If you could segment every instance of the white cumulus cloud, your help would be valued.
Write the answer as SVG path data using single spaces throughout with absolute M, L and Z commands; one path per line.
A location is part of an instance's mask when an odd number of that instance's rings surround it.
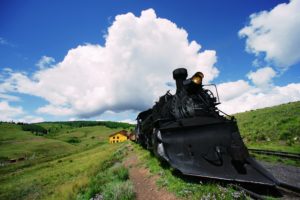
M 62 61 L 48 68 L 44 68 L 44 64 L 52 63 L 53 59 L 48 57 L 43 57 L 37 65 L 41 67 L 32 77 L 21 73 L 14 73 L 6 81 L 6 89 L 37 96 L 47 100 L 49 104 L 39 108 L 37 112 L 58 115 L 66 115 L 77 116 L 85 118 L 98 115 L 107 110 L 118 112 L 128 110 L 142 110 L 152 106 L 153 102 L 170 88 L 166 83 L 172 81 L 172 70 L 178 67 L 187 67 L 190 74 L 201 70 L 205 75 L 206 82 L 213 80 L 218 74 L 218 69 L 213 65 L 217 62 L 216 52 L 212 50 L 200 51 L 201 47 L 196 41 L 189 42 L 187 32 L 169 20 L 157 17 L 153 9 L 143 11 L 139 17 L 129 13 L 116 16 L 114 22 L 108 29 L 105 45 L 89 44 L 82 45 L 70 50 Z
M 276 72 L 270 67 L 263 67 L 265 68 L 261 68 L 254 72 L 252 72 L 252 71 L 247 74 L 247 76 L 256 86 L 261 87 L 267 87 L 270 83 L 271 85 L 272 79 L 276 76 Z
M 40 68 L 41 69 L 43 69 L 49 67 L 53 64 L 54 64 L 55 60 L 54 58 L 47 56 L 42 56 L 40 60 L 36 63 L 36 66 Z
M 239 31 L 239 36 L 246 38 L 246 51 L 256 54 L 263 53 L 265 54 L 265 60 L 274 64 L 284 70 L 300 61 L 300 14 L 300 0 L 292 0 L 288 3 L 283 3 L 278 5 L 270 11 L 264 11 L 256 13 L 250 15 L 250 20 L 249 24 Z
M 217 85 L 218 92 L 219 94 L 220 100 L 225 102 L 238 97 L 243 94 L 247 92 L 251 89 L 251 86 L 246 81 L 242 80 L 237 80 L 239 81 L 228 82 L 222 83 Z
M 272 86 L 267 90 L 256 86 L 252 86 L 246 82 L 239 80 L 240 81 L 225 83 L 221 84 L 221 88 L 224 88 L 220 96 L 222 104 L 217 107 L 228 114 L 232 114 L 256 109 L 261 108 L 268 107 L 290 102 L 299 101 L 300 99 L 300 83 L 292 83 L 285 86 Z M 232 88 L 228 91 L 239 91 L 234 95 L 234 98 L 222 98 L 222 93 L 227 93 L 227 88 Z
M 17 98 L 8 94 L 22 93 L 44 98 L 48 103 L 36 110 L 38 114 L 49 114 L 57 116 L 68 116 L 70 120 L 79 119 L 85 119 L 96 116 L 102 120 L 125 121 L 133 123 L 138 111 L 151 107 L 156 100 L 168 90 L 174 90 L 174 80 L 172 80 L 172 71 L 178 67 L 187 67 L 190 76 L 197 71 L 203 71 L 206 83 L 212 82 L 218 75 L 219 71 L 214 65 L 217 61 L 216 52 L 212 50 L 202 50 L 201 45 L 194 41 L 189 41 L 187 32 L 169 20 L 157 17 L 153 9 L 143 10 L 140 16 L 129 13 L 116 16 L 105 37 L 105 44 L 88 44 L 80 45 L 68 51 L 63 60 L 54 64 L 54 58 L 43 56 L 37 64 L 39 68 L 34 74 L 30 76 L 23 72 L 5 71 L 5 80 L 0 83 L 0 98 L 6 99 L 0 103 L 0 111 L 7 114 L 3 115 L 1 119 L 17 119 L 35 122 L 44 120 L 42 118 L 25 114 L 22 108 L 10 106 L 7 101 L 17 100 Z M 246 75 L 249 80 L 240 80 L 222 83 L 217 86 L 222 104 L 218 107 L 229 114 L 300 100 L 300 83 L 294 83 L 284 86 L 275 86 L 271 80 L 277 75 L 272 67 L 264 67 L 250 72 Z M 298 61 L 297 55 L 300 51 L 295 45 L 297 41 L 291 31 L 298 28 L 287 26 L 286 33 L 291 40 L 293 44 L 287 46 L 288 40 L 278 33 L 284 29 L 282 23 L 296 23 L 294 19 L 284 21 L 288 16 L 282 15 L 281 20 L 276 28 L 273 22 L 274 18 L 279 13 L 285 13 L 288 8 L 291 15 L 295 15 L 293 8 L 300 3 L 293 1 L 288 4 L 281 4 L 269 12 L 266 11 L 251 15 L 249 25 L 240 31 L 240 35 L 246 37 L 248 51 L 255 53 L 266 52 L 266 60 L 274 62 L 285 69 Z M 261 65 L 258 57 L 254 63 Z M 285 57 L 286 52 L 291 56 Z
M 15 120 L 13 121 L 17 122 L 30 123 L 36 123 L 45 121 L 43 117 L 28 115 L 26 115 L 22 117 Z
M 16 117 L 21 115 L 24 114 L 22 107 L 18 106 L 16 107 L 12 106 L 6 101 L 0 101 L 0 113 L 1 111 L 0 117 L 0 121 L 11 121 L 16 118 Z
M 38 116 L 29 115 L 25 112 L 21 106 L 14 106 L 10 105 L 7 101 L 0 101 L 0 121 L 11 122 L 9 121 L 19 122 L 32 123 L 41 122 L 45 120 L 42 117 Z
M 17 96 L 16 96 L 5 94 L 0 93 L 0 99 L 6 100 L 7 101 L 11 101 L 9 102 L 14 101 L 20 101 L 20 98 Z

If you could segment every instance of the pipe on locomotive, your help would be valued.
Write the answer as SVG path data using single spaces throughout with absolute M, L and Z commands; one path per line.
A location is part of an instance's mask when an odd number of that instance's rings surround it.
M 177 68 L 179 69 L 175 69 L 173 72 L 173 78 L 175 79 L 176 83 L 176 94 L 180 92 L 181 91 L 183 87 L 183 83 L 186 79 L 188 74 L 187 75 L 187 70 L 184 68 Z
M 186 79 L 188 75 L 187 70 L 184 68 L 178 68 L 173 71 L 173 78 L 175 79 L 176 83 L 176 94 L 177 94 L 182 90 L 184 85 L 188 85 L 193 84 L 199 86 L 203 85 L 202 84 L 202 81 L 204 77 L 203 73 L 201 72 L 196 72 L 190 79 Z

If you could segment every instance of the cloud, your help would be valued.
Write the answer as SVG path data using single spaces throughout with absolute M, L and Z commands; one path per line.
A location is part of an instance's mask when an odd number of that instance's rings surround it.
M 300 99 L 300 83 L 295 83 L 289 84 L 285 86 L 273 86 L 266 90 L 263 89 L 256 86 L 252 86 L 247 83 L 240 80 L 235 82 L 223 83 L 222 86 L 224 88 L 223 92 L 225 93 L 229 90 L 224 89 L 230 87 L 232 88 L 228 91 L 239 91 L 241 92 L 236 92 L 233 98 L 227 98 L 222 99 L 222 94 L 221 97 L 222 104 L 217 107 L 228 114 L 232 114 L 256 109 L 261 108 L 268 107 L 290 102 L 299 101 Z M 246 91 L 241 88 L 247 88 Z
M 46 56 L 42 56 L 40 60 L 36 63 L 36 66 L 40 68 L 38 69 L 43 69 L 49 67 L 53 64 L 54 64 L 55 60 L 54 58 Z
M 14 121 L 17 122 L 32 123 L 36 123 L 45 121 L 44 118 L 37 116 L 27 115 L 23 117 L 16 120 Z
M 284 70 L 300 61 L 300 14 L 300 0 L 292 0 L 288 3 L 283 3 L 278 5 L 270 11 L 264 11 L 256 13 L 250 15 L 250 20 L 249 24 L 239 31 L 239 36 L 246 38 L 246 50 L 257 55 L 261 53 L 265 53 L 264 59 L 268 62 L 273 63 L 277 66 Z
M 116 16 L 114 22 L 108 29 L 104 46 L 97 44 L 89 44 L 81 45 L 69 51 L 62 61 L 46 69 L 43 65 L 51 63 L 55 60 L 45 56 L 38 62 L 39 70 L 31 77 L 23 73 L 13 73 L 6 81 L 6 91 L 13 91 L 38 96 L 46 100 L 50 103 L 38 109 L 38 113 L 45 113 L 55 115 L 67 115 L 85 118 L 96 116 L 108 110 L 119 112 L 129 110 L 141 111 L 148 108 L 164 93 L 169 89 L 175 89 L 167 82 L 172 82 L 172 70 L 178 67 L 187 67 L 190 74 L 201 70 L 205 75 L 205 81 L 209 82 L 219 75 L 218 69 L 213 65 L 217 62 L 216 52 L 212 50 L 201 51 L 201 45 L 194 41 L 189 42 L 187 32 L 169 20 L 157 17 L 153 8 L 143 11 L 139 17 L 129 13 Z
M 0 38 L 0 45 L 8 46 L 13 47 L 15 47 L 15 45 L 7 41 L 5 38 L 1 37 Z
M 252 72 L 252 71 L 247 74 L 247 76 L 256 86 L 261 87 L 266 87 L 270 85 L 272 80 L 276 75 L 276 72 L 270 67 L 259 68 L 256 72 Z
M 0 121 L 12 121 L 16 117 L 21 115 L 24 114 L 23 108 L 19 106 L 15 107 L 11 106 L 7 101 L 0 101 L 0 109 L 1 113 L 0 117 Z
M 0 44 L 3 45 L 8 45 L 9 44 L 4 38 L 0 37 Z
M 217 85 L 218 93 L 219 93 L 220 101 L 225 101 L 225 102 L 238 97 L 239 96 L 247 92 L 251 89 L 251 87 L 246 81 L 242 80 L 238 80 L 238 81 L 231 82 L 227 82 L 223 83 Z
M 10 68 L 8 67 L 4 67 L 6 68 L 3 68 L 3 72 L 8 73 L 10 73 L 14 71 Z
M 5 94 L 0 93 L 0 99 L 4 99 L 4 100 L 12 102 L 10 101 L 20 101 L 20 98 L 16 96 Z
M 0 101 L 0 113 L 1 113 L 0 117 L 0 121 L 11 122 L 9 121 L 19 122 L 32 123 L 41 122 L 45 120 L 42 117 L 29 115 L 27 114 L 26 113 L 21 106 L 14 106 L 10 105 L 7 101 Z
M 120 122 L 132 124 L 136 124 L 138 123 L 134 120 L 130 119 L 126 119 L 119 121 Z
M 49 103 L 37 109 L 37 114 L 49 114 L 57 116 L 67 116 L 71 119 L 86 119 L 92 117 L 96 117 L 103 120 L 121 121 L 125 120 L 129 122 L 135 118 L 138 112 L 151 107 L 156 100 L 168 90 L 175 91 L 174 80 L 172 80 L 172 71 L 178 67 L 186 67 L 191 75 L 197 71 L 202 71 L 205 75 L 205 82 L 208 83 L 212 81 L 218 76 L 219 72 L 215 65 L 217 61 L 216 51 L 210 50 L 202 50 L 201 45 L 194 41 L 189 41 L 187 32 L 169 20 L 157 17 L 153 9 L 143 10 L 140 16 L 136 16 L 131 13 L 116 16 L 105 36 L 105 45 L 95 44 L 83 44 L 69 50 L 62 61 L 55 63 L 55 59 L 44 55 L 37 64 L 39 68 L 31 77 L 24 72 L 5 71 L 5 80 L 0 83 L 0 89 L 3 99 L 9 101 L 8 96 L 3 96 L 10 92 L 22 93 L 36 96 L 44 99 Z M 281 87 L 273 85 L 272 80 L 277 74 L 272 67 L 265 67 L 255 71 L 251 71 L 247 74 L 248 80 L 240 80 L 218 84 L 218 89 L 221 102 L 220 108 L 229 114 L 300 100 L 300 83 L 294 83 Z M 278 6 L 271 11 L 259 13 L 251 16 L 249 25 L 240 31 L 240 36 L 246 37 L 248 51 L 258 54 L 262 51 L 266 53 L 266 60 L 278 63 L 287 62 L 290 58 L 284 57 L 277 47 L 280 46 L 292 55 L 299 53 L 300 51 L 292 52 L 298 47 L 282 45 L 288 41 L 280 38 L 277 42 L 273 37 L 278 28 L 271 27 L 269 31 L 262 31 L 268 27 L 274 13 Z M 43 119 L 23 113 L 15 116 L 7 115 L 7 119 L 20 119 L 38 121 Z M 278 8 L 285 10 L 287 6 L 293 5 L 293 1 Z M 259 46 L 256 40 L 264 42 L 268 48 Z M 20 107 L 13 107 L 4 101 L 9 109 L 23 109 Z M 269 38 L 267 42 L 259 38 L 264 35 Z M 261 62 L 258 57 L 254 63 L 261 66 Z M 279 65 L 284 69 L 291 65 Z M 259 34 L 254 30 L 262 29 Z M 290 35 L 290 28 L 285 34 Z M 257 20 L 261 21 L 259 26 Z M 267 23 L 264 18 L 268 18 Z

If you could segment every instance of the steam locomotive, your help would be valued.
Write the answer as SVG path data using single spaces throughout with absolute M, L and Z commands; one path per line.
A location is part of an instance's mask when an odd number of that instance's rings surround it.
M 204 75 L 200 72 L 195 73 L 191 78 L 187 78 L 188 74 L 186 68 L 178 68 L 173 71 L 173 77 L 176 82 L 176 93 L 173 95 L 168 92 L 164 95 L 160 97 L 158 102 L 151 108 L 138 114 L 137 119 L 137 125 L 135 131 L 137 142 L 154 153 L 158 158 L 167 162 L 174 168 L 186 175 L 239 182 L 260 184 L 270 186 L 274 186 L 278 183 L 275 178 L 250 156 L 247 148 L 243 142 L 235 118 L 227 115 L 215 107 L 219 104 L 218 95 L 214 95 L 202 82 Z

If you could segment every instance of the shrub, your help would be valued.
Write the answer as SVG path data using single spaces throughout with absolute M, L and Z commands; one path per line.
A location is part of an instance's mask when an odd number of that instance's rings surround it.
M 121 182 L 117 181 L 106 184 L 105 186 L 103 194 L 104 199 L 111 200 L 130 200 L 134 199 L 135 195 L 134 193 L 133 184 L 129 181 Z
M 22 126 L 21 126 L 23 131 L 29 131 L 36 134 L 47 134 L 47 130 L 41 126 L 33 124 L 22 124 Z
M 81 142 L 79 138 L 75 137 L 71 137 L 73 138 L 70 138 L 66 141 L 69 143 L 75 144 L 76 143 L 80 143 Z
M 126 153 L 127 149 L 126 146 L 121 148 L 114 152 L 112 156 L 105 161 L 103 163 L 99 169 L 98 168 L 98 173 L 93 176 L 90 181 L 87 188 L 83 188 L 77 196 L 77 200 L 90 199 L 99 196 L 103 197 L 103 199 L 108 200 L 129 200 L 134 199 L 134 194 L 133 187 L 132 183 L 128 180 L 129 178 L 129 173 L 127 168 L 120 163 Z
M 111 171 L 114 175 L 115 177 L 116 175 L 116 178 L 122 181 L 124 181 L 128 179 L 129 177 L 128 169 L 123 166 L 124 165 L 119 165 L 119 166 L 117 165 L 116 167 L 112 167 L 111 170 Z

